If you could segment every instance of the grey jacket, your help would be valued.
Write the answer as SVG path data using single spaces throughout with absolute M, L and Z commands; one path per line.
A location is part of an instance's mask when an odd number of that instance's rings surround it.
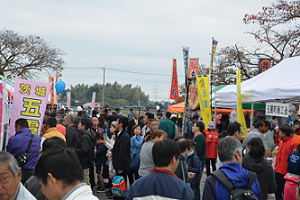
M 153 161 L 152 152 L 152 148 L 154 144 L 153 140 L 148 142 L 144 143 L 141 148 L 140 157 L 140 167 L 138 172 L 139 176 L 144 176 L 148 174 L 149 174 L 151 169 L 155 168 L 154 162 Z
M 243 149 L 246 149 L 247 152 L 247 144 L 249 140 L 255 137 L 258 137 L 262 139 L 263 141 L 263 134 L 258 131 L 259 130 L 255 128 L 245 136 L 242 146 Z
M 275 146 L 274 142 L 273 135 L 272 131 L 269 129 L 268 131 L 263 134 L 263 143 L 265 148 L 270 148 L 271 150 L 272 152 Z

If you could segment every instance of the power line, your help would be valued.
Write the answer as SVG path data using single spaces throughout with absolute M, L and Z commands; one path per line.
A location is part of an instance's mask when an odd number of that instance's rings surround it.
M 160 74 L 152 73 L 141 72 L 126 70 L 119 69 L 109 68 L 105 67 L 105 69 L 111 70 L 114 71 L 123 72 L 130 73 L 141 74 L 146 75 L 161 76 L 169 77 L 173 75 Z M 69 67 L 64 69 L 81 69 L 79 70 L 86 69 L 103 69 L 103 67 L 91 67 L 79 68 Z M 183 76 L 177 76 L 180 77 L 185 77 Z

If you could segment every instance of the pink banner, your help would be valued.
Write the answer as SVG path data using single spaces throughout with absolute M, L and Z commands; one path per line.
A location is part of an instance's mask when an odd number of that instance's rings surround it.
M 0 84 L 0 134 L 4 134 L 2 132 L 2 121 L 3 107 L 3 87 L 1 82 Z M 2 142 L 1 140 L 1 136 L 0 139 L 0 143 Z M 1 148 L 0 151 L 2 150 Z
M 96 92 L 93 92 L 92 95 L 92 105 L 90 114 L 92 117 L 92 112 L 95 107 L 95 102 Z
M 50 83 L 35 82 L 34 81 L 19 79 L 15 79 L 14 95 L 14 99 L 9 130 L 8 134 L 8 138 L 15 134 L 15 121 L 20 118 L 25 118 L 28 122 L 29 128 L 33 134 L 40 134 L 41 128 L 43 121 L 49 95 L 50 89 Z
M 67 93 L 67 108 L 69 108 L 70 110 L 71 100 L 71 92 L 67 92 L 66 95 Z

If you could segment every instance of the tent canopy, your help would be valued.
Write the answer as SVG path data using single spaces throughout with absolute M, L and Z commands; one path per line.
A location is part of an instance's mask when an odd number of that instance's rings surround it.
M 184 113 L 185 111 L 185 102 L 182 102 L 175 104 L 168 107 L 168 112 L 175 113 Z
M 299 79 L 300 69 L 300 56 L 296 56 L 298 57 L 287 58 L 282 61 L 276 65 L 264 72 L 252 78 L 242 82 L 241 87 L 242 98 L 242 102 L 252 103 L 257 102 L 264 102 L 273 101 L 295 103 L 300 103 L 300 83 Z M 218 107 L 218 102 L 227 103 L 236 103 L 237 99 L 236 91 L 238 86 L 234 85 L 231 85 L 226 87 L 225 87 L 216 92 L 216 97 L 217 105 Z

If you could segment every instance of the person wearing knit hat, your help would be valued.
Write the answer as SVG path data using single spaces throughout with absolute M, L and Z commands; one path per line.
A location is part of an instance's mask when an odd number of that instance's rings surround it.
M 206 168 L 207 176 L 209 176 L 211 171 L 210 168 L 211 165 L 214 172 L 216 169 L 217 150 L 217 145 L 219 141 L 219 135 L 216 131 L 215 133 L 215 122 L 211 121 L 207 123 L 207 128 L 208 130 L 206 134 Z

